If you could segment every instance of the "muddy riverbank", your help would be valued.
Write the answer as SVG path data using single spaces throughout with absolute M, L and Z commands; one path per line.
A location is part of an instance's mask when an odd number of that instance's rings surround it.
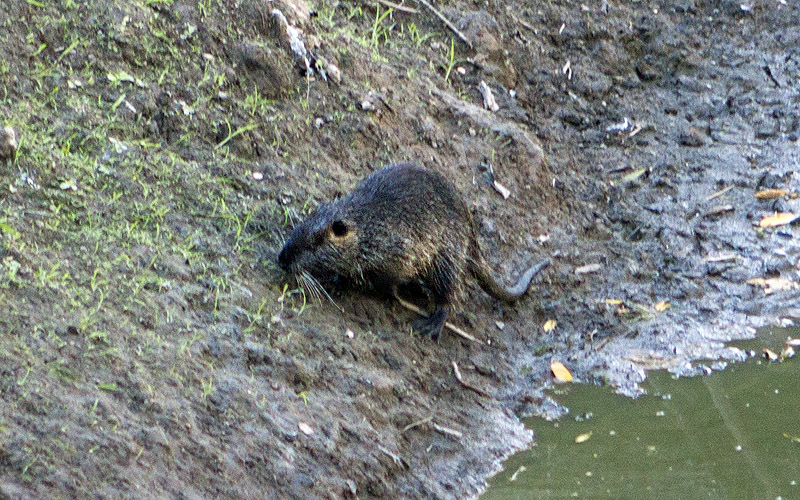
M 150 498 L 463 498 L 477 495 L 505 456 L 528 445 L 533 435 L 517 419 L 522 414 L 560 411 L 543 393 L 551 381 L 550 360 L 562 360 L 581 382 L 606 382 L 633 396 L 649 368 L 699 374 L 741 354 L 724 342 L 753 335 L 757 326 L 799 317 L 800 247 L 797 223 L 761 228 L 762 218 L 779 213 L 798 213 L 800 10 L 790 2 L 552 2 L 545 4 L 451 2 L 434 6 L 455 30 L 413 1 L 389 12 L 385 3 L 171 1 L 18 3 L 0 5 L 0 122 L 14 130 L 18 147 L 0 163 L 0 399 L 0 495 L 10 498 L 117 498 L 140 494 Z M 291 226 L 320 203 L 350 190 L 362 177 L 385 164 L 404 161 L 423 164 L 455 182 L 479 221 L 479 237 L 488 262 L 511 282 L 520 268 L 546 257 L 553 259 L 528 298 L 514 306 L 499 304 L 474 286 L 466 308 L 452 318 L 481 342 L 445 335 L 440 345 L 409 333 L 414 316 L 390 301 L 347 292 L 335 298 L 343 310 L 310 300 L 279 271 L 274 259 Z M 485 108 L 481 82 L 494 96 L 496 112 Z M 785 190 L 768 200 L 755 197 L 768 188 Z

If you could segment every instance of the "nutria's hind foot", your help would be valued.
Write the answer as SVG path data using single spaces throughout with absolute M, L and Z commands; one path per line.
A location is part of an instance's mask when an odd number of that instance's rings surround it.
M 431 316 L 414 321 L 413 326 L 414 330 L 419 331 L 421 335 L 429 335 L 432 339 L 438 343 L 440 343 L 441 334 L 448 315 L 447 309 L 440 308 L 435 310 Z

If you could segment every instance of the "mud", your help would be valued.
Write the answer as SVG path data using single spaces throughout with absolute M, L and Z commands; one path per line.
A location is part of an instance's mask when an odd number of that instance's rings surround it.
M 11 498 L 211 498 L 467 498 L 477 495 L 507 455 L 528 445 L 533 437 L 517 420 L 522 414 L 564 411 L 543 395 L 551 383 L 550 360 L 562 360 L 581 382 L 610 384 L 633 396 L 650 368 L 692 374 L 718 369 L 744 355 L 725 342 L 754 335 L 756 326 L 799 318 L 800 247 L 797 224 L 758 229 L 761 218 L 779 212 L 800 213 L 798 197 L 758 200 L 755 192 L 771 187 L 798 193 L 799 134 L 800 10 L 790 2 L 690 1 L 650 2 L 436 4 L 474 48 L 469 48 L 420 4 L 415 14 L 366 3 L 202 2 L 8 3 L 1 5 L 0 119 L 15 130 L 19 149 L 0 165 L 0 296 L 5 312 L 0 319 L 0 496 Z M 333 298 L 339 304 L 308 302 L 273 263 L 283 240 L 315 204 L 348 191 L 365 175 L 388 162 L 414 161 L 443 173 L 461 189 L 480 223 L 479 233 L 486 260 L 511 282 L 519 269 L 548 256 L 553 260 L 528 299 L 509 307 L 472 288 L 468 307 L 452 318 L 481 342 L 445 335 L 440 345 L 409 333 L 414 316 L 391 301 L 343 291 Z M 278 8 L 303 35 L 307 59 L 299 55 L 271 11 Z M 482 80 L 492 89 L 499 111 L 483 109 Z M 753 278 L 773 278 L 771 294 Z M 491 185 L 495 181 L 511 191 L 507 200 Z

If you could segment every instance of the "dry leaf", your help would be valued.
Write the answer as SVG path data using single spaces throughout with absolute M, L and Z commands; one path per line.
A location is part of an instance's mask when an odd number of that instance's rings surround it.
M 780 355 L 780 359 L 782 360 L 789 359 L 794 357 L 796 353 L 793 347 L 789 345 L 788 345 L 781 351 Z
M 786 346 L 800 347 L 800 338 L 788 338 L 786 342 Z
M 569 371 L 564 364 L 558 361 L 551 361 L 551 370 L 557 381 L 562 382 L 571 382 L 573 379 L 572 375 Z
M 793 222 L 800 217 L 791 212 L 781 212 L 774 215 L 762 218 L 759 224 L 760 227 L 763 228 L 775 227 L 784 225 L 789 224 Z
M 557 321 L 554 319 L 548 319 L 543 325 L 543 329 L 545 333 L 550 332 L 554 330 L 555 329 L 557 325 Z
M 631 182 L 637 179 L 643 174 L 646 172 L 646 168 L 642 168 L 637 170 L 622 177 L 620 180 L 622 183 L 626 183 Z
M 747 281 L 746 284 L 763 287 L 766 295 L 774 293 L 778 291 L 782 291 L 800 289 L 800 283 L 783 278 L 754 278 Z
M 671 306 L 670 302 L 661 300 L 663 301 L 661 301 L 655 304 L 655 310 L 659 312 L 663 312 L 670 308 Z
M 299 430 L 305 434 L 305 435 L 309 435 L 309 436 L 314 434 L 314 430 L 312 429 L 310 425 L 304 422 L 299 422 L 298 425 Z
M 516 481 L 519 474 L 526 471 L 527 470 L 525 466 L 520 466 L 512 475 L 509 479 L 510 482 Z
M 784 437 L 791 440 L 792 442 L 796 443 L 800 443 L 800 436 L 792 435 L 791 435 L 787 433 L 783 433 L 783 437 Z
M 504 199 L 508 199 L 511 195 L 511 191 L 507 188 L 495 180 L 492 185 L 495 189 L 495 190 L 499 192 Z
M 574 441 L 576 444 L 580 444 L 585 442 L 589 440 L 592 436 L 592 432 L 588 432 L 579 435 L 575 437 Z
M 623 300 L 619 299 L 606 299 L 605 302 L 608 305 L 619 305 L 623 304 Z
M 766 189 L 760 191 L 755 194 L 756 198 L 762 200 L 771 200 L 778 199 L 788 194 L 788 191 L 784 189 Z
M 770 361 L 775 361 L 779 359 L 778 354 L 771 350 L 763 347 L 762 351 L 764 355 L 765 359 L 767 359 Z

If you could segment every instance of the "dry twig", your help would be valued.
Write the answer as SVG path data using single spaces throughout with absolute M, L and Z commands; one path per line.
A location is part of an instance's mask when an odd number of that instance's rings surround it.
M 395 3 L 387 0 L 375 0 L 379 3 L 385 6 L 393 9 L 397 11 L 413 14 L 419 13 L 418 10 L 404 5 Z
M 463 380 L 460 370 L 456 362 L 454 360 L 452 363 L 454 374 L 456 378 L 461 384 L 463 386 L 468 389 L 481 395 L 487 397 L 491 397 L 491 395 L 483 390 L 472 385 Z
M 444 435 L 457 439 L 461 440 L 463 433 L 459 431 L 439 425 L 434 422 L 433 426 L 436 431 L 441 433 Z
M 470 341 L 480 343 L 480 341 L 470 334 L 449 322 L 445 322 L 445 327 L 452 331 L 454 333 Z M 427 317 L 427 314 L 415 305 L 403 299 L 396 294 L 395 293 L 395 297 L 402 306 L 420 315 L 420 316 Z
M 425 424 L 431 421 L 432 421 L 433 417 L 432 415 L 412 423 L 403 428 L 402 433 L 404 433 L 411 429 Z
M 421 4 L 427 8 L 433 13 L 452 31 L 471 49 L 473 48 L 472 43 L 467 39 L 465 35 L 458 30 L 454 24 L 450 21 L 440 12 L 435 8 L 426 0 L 414 0 L 418 3 Z

